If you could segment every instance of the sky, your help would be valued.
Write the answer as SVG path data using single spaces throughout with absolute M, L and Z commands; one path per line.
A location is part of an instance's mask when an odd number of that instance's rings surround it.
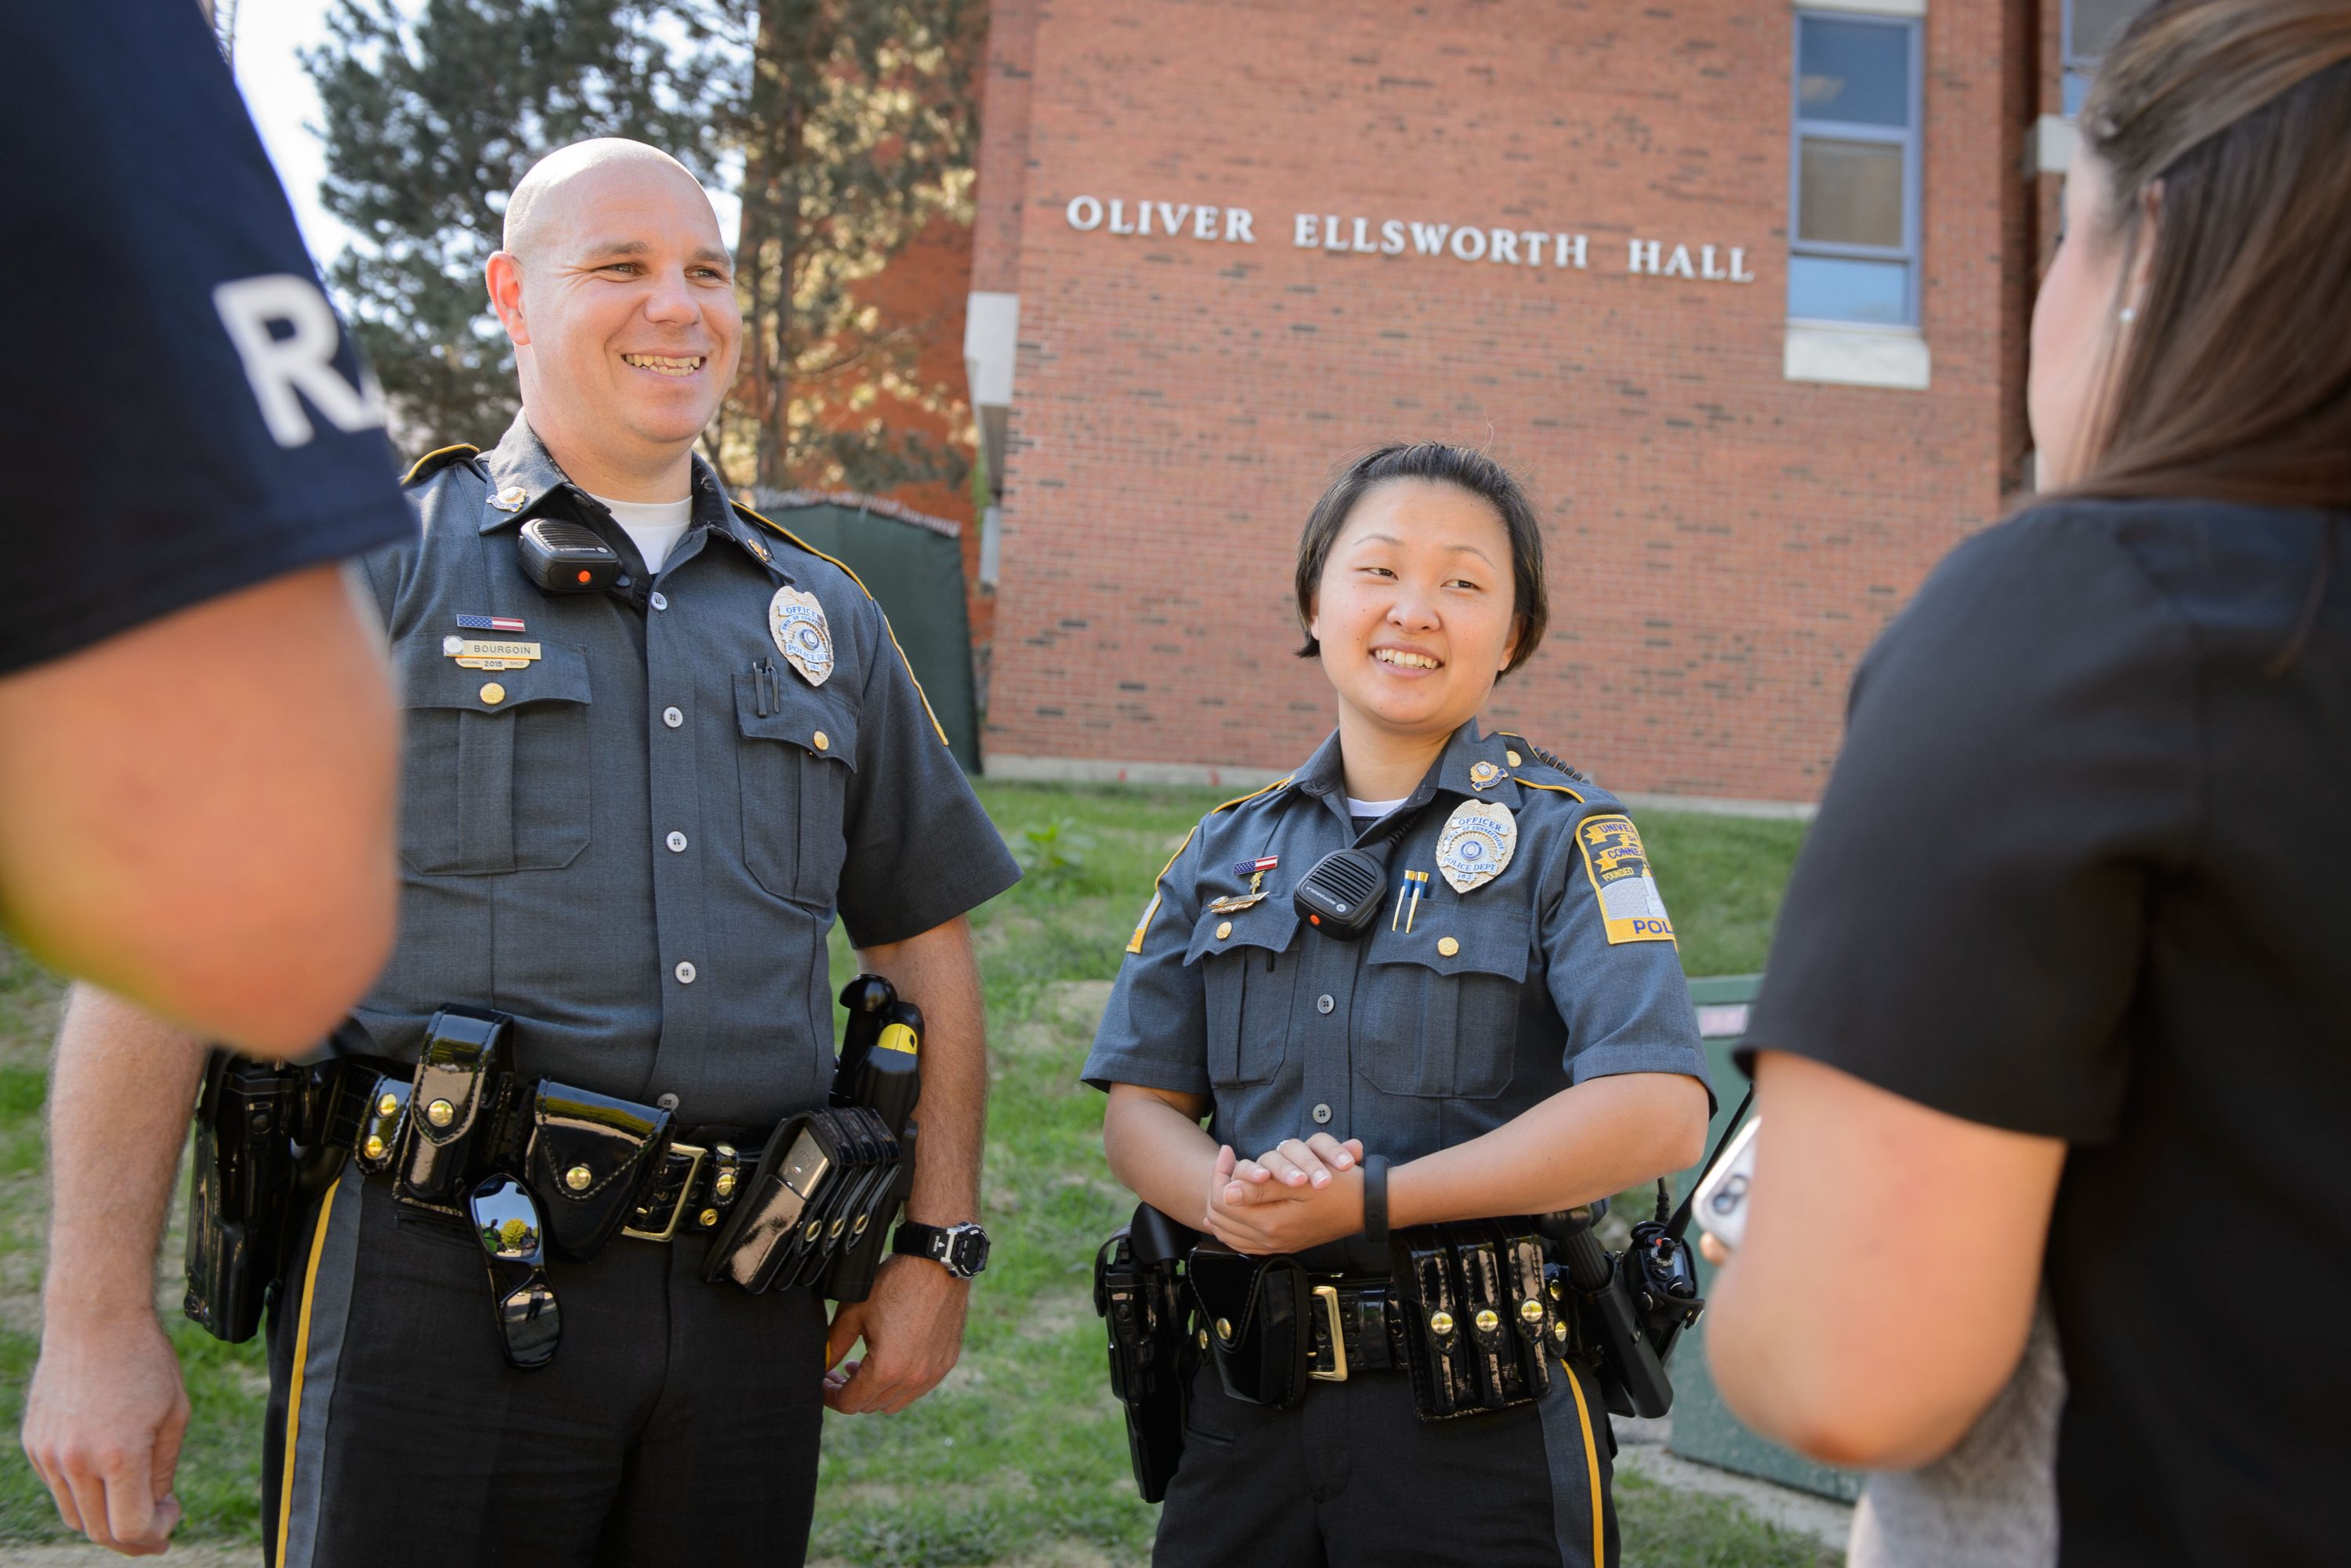
M 349 246 L 351 232 L 324 210 L 317 191 L 325 172 L 324 146 L 314 129 L 322 120 L 319 98 L 298 63 L 297 50 L 326 41 L 325 18 L 332 0 L 238 0 L 234 66 L 236 79 L 292 205 L 306 243 L 322 267 Z

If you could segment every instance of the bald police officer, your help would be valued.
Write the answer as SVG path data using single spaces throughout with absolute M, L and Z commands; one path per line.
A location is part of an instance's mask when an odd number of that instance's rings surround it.
M 694 449 L 733 376 L 740 324 L 730 264 L 706 196 L 682 165 L 646 146 L 602 140 L 552 154 L 517 188 L 487 275 L 491 298 L 517 347 L 524 411 L 496 449 L 435 452 L 408 477 L 424 538 L 366 561 L 409 705 L 401 841 L 406 884 L 394 959 L 337 1036 L 342 1055 L 405 1082 L 438 1009 L 454 1003 L 510 1016 L 512 1071 L 670 1113 L 681 1144 L 754 1153 L 779 1116 L 823 1105 L 834 1069 L 826 936 L 837 915 L 870 967 L 925 1009 L 921 1156 L 899 1244 L 867 1301 L 828 1318 L 810 1288 L 749 1293 L 704 1280 L 719 1195 L 709 1175 L 649 1201 L 591 1260 L 551 1262 L 561 1351 L 535 1371 L 513 1367 L 475 1233 L 395 1197 L 394 1179 L 351 1166 L 311 1205 L 276 1303 L 264 1522 L 271 1560 L 288 1568 L 377 1563 L 799 1562 L 810 1523 L 820 1410 L 896 1411 L 932 1388 L 957 1357 L 970 1275 L 986 1258 L 976 1218 L 985 1051 L 966 914 L 1018 876 L 954 760 L 881 612 L 849 571 L 728 498 Z M 193 1048 L 80 1009 L 63 1045 L 172 1082 L 184 1114 Z M 147 1192 L 159 1220 L 180 1129 L 162 1122 L 115 1134 L 106 1178 Z M 521 549 L 522 532 L 562 545 L 562 524 L 620 558 L 587 576 Z M 168 1488 L 176 1432 L 151 1434 L 157 1495 Z

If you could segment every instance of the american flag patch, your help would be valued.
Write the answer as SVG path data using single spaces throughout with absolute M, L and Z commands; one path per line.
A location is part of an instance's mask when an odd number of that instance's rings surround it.
M 1275 869 L 1279 862 L 1279 856 L 1266 856 L 1252 860 L 1246 860 L 1234 862 L 1231 873 L 1236 876 L 1246 877 Z
M 455 619 L 460 629 L 520 633 L 527 629 L 522 618 L 468 614 L 457 614 Z

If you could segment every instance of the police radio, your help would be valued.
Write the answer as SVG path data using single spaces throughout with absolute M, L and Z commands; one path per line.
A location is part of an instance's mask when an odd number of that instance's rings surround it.
M 567 520 L 537 517 L 523 524 L 517 534 L 517 556 L 524 573 L 542 590 L 550 593 L 577 593 L 601 591 L 612 586 L 622 572 L 622 559 L 587 527 Z
M 1419 810 L 1397 811 L 1393 825 L 1369 844 L 1332 852 L 1319 861 L 1293 888 L 1293 908 L 1314 929 L 1338 940 L 1353 942 L 1368 932 L 1384 900 L 1389 858 L 1394 847 L 1426 809 L 1426 802 Z

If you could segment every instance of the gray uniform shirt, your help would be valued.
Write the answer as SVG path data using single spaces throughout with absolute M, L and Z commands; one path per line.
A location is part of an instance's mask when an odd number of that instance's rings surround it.
M 727 500 L 710 468 L 695 461 L 692 526 L 650 583 L 623 531 L 564 476 L 519 417 L 495 452 L 435 454 L 410 476 L 423 537 L 363 560 L 388 627 L 406 713 L 401 831 L 403 884 L 395 956 L 339 1039 L 345 1050 L 413 1061 L 430 1014 L 448 1001 L 494 1008 L 515 1016 L 517 1070 L 640 1101 L 674 1092 L 681 1124 L 759 1124 L 824 1100 L 834 1064 L 827 936 L 837 915 L 860 946 L 913 937 L 974 907 L 1016 882 L 1019 873 L 950 753 L 879 609 L 848 571 Z M 623 555 L 632 579 L 629 592 L 548 593 L 523 574 L 515 539 L 522 522 L 542 515 L 587 523 Z M 820 685 L 792 667 L 770 631 L 770 598 L 790 586 L 820 603 L 834 663 Z M 512 669 L 458 663 L 466 642 L 523 643 L 535 654 Z M 521 620 L 522 631 L 462 627 L 457 617 Z
M 1213 1134 L 1247 1158 L 1319 1130 L 1401 1162 L 1484 1134 L 1573 1083 L 1626 1072 L 1681 1072 L 1711 1085 L 1669 919 L 1635 912 L 1655 901 L 1636 830 L 1607 792 L 1543 761 L 1526 742 L 1463 727 L 1399 813 L 1419 813 L 1388 854 L 1387 894 L 1371 932 L 1357 942 L 1335 941 L 1305 925 L 1293 908 L 1292 887 L 1328 852 L 1354 844 L 1335 733 L 1296 776 L 1207 815 L 1165 868 L 1129 948 L 1082 1075 L 1098 1089 L 1122 1082 L 1211 1097 Z M 1437 863 L 1439 841 L 1457 810 L 1500 806 L 1514 819 L 1517 843 L 1501 873 L 1465 893 L 1454 890 Z M 1215 904 L 1249 894 L 1256 863 L 1270 858 L 1257 903 L 1237 910 Z M 1425 873 L 1416 906 L 1405 873 Z M 1395 817 L 1360 835 L 1376 841 Z

